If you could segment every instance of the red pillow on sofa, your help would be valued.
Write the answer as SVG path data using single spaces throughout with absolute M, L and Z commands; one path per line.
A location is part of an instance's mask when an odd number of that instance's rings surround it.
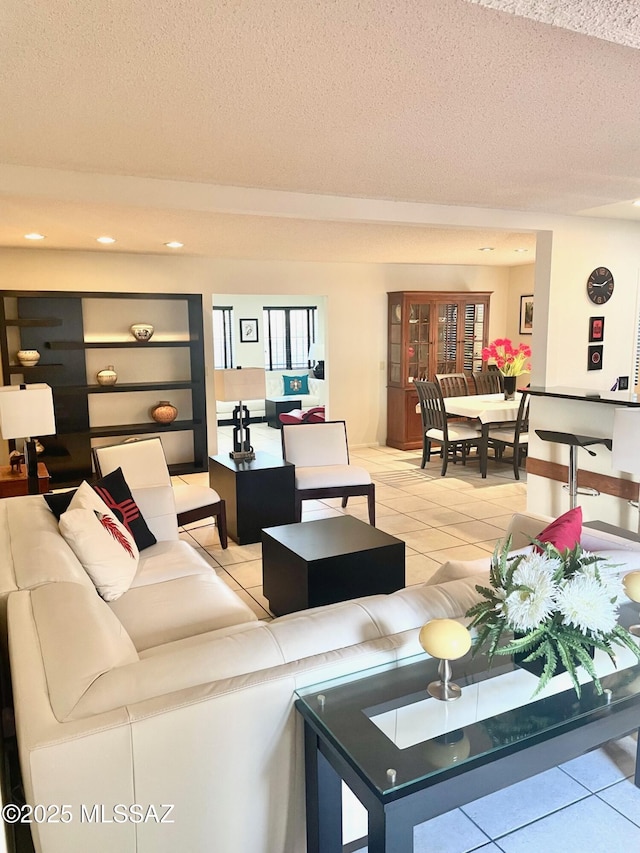
M 582 508 L 579 506 L 570 510 L 551 522 L 535 539 L 543 543 L 549 543 L 556 547 L 559 551 L 563 551 L 567 549 L 573 549 L 580 541 L 582 526 Z

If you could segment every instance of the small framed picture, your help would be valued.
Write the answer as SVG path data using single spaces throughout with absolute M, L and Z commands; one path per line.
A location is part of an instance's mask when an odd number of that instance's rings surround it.
M 590 343 L 603 341 L 604 335 L 604 317 L 589 317 L 589 341 Z
M 258 319 L 239 319 L 240 331 L 240 342 L 259 342 L 258 329 Z
M 533 319 L 534 297 L 533 295 L 524 295 L 520 297 L 520 312 L 519 333 L 522 335 L 530 335 L 533 331 Z
M 594 345 L 588 347 L 588 364 L 587 368 L 589 371 L 594 370 L 601 370 L 603 366 L 603 345 Z

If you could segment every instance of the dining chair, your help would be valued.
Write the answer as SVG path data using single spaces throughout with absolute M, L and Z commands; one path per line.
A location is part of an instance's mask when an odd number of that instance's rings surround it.
M 216 491 L 210 487 L 190 484 L 173 485 L 160 437 L 152 437 L 108 446 L 94 447 L 92 452 L 96 473 L 101 477 L 120 467 L 130 489 L 141 489 L 156 485 L 170 485 L 173 491 L 178 527 L 206 518 L 213 517 L 217 527 L 221 548 L 226 549 L 228 545 L 225 503 Z
M 472 378 L 475 388 L 475 394 L 488 394 L 501 393 L 503 389 L 500 377 L 502 375 L 497 371 L 490 371 L 473 371 Z
M 342 507 L 346 507 L 349 496 L 367 496 L 369 523 L 375 527 L 375 486 L 368 471 L 360 466 L 350 465 L 345 421 L 326 421 L 317 423 L 283 424 L 281 432 L 283 456 L 284 460 L 295 464 L 295 512 L 297 521 L 301 521 L 302 501 L 334 497 L 342 497 Z
M 495 429 L 488 429 L 488 441 L 495 449 L 496 458 L 501 460 L 504 447 L 509 446 L 513 448 L 513 467 L 515 479 L 519 480 L 519 469 L 523 455 L 527 453 L 528 445 L 529 411 L 530 394 L 524 393 L 521 398 L 516 421 L 511 424 L 504 424 Z
M 418 395 L 422 422 L 423 442 L 423 452 L 421 464 L 422 469 L 431 458 L 431 442 L 437 443 L 441 447 L 442 462 L 441 477 L 446 474 L 449 459 L 452 458 L 455 464 L 457 450 L 461 451 L 463 464 L 466 464 L 467 451 L 473 446 L 479 447 L 482 438 L 481 431 L 462 423 L 453 423 L 448 420 L 442 393 L 438 384 L 434 382 L 416 380 L 414 384 Z
M 470 392 L 466 374 L 462 373 L 452 373 L 448 374 L 435 374 L 435 378 L 440 388 L 443 397 L 464 396 L 468 396 Z

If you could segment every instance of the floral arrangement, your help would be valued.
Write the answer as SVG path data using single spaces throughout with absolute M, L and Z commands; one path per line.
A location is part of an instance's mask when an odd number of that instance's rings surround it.
M 601 649 L 615 662 L 613 644 L 628 646 L 640 658 L 640 649 L 628 631 L 617 622 L 617 614 L 620 603 L 625 600 L 622 581 L 612 572 L 614 568 L 599 557 L 582 550 L 579 544 L 562 552 L 551 544 L 533 540 L 536 547 L 533 553 L 508 556 L 512 541 L 509 537 L 502 547 L 497 546 L 491 561 L 490 587 L 475 586 L 484 599 L 468 610 L 466 615 L 473 618 L 470 627 L 477 627 L 478 631 L 473 650 L 474 655 L 487 643 L 489 663 L 495 655 L 521 654 L 522 663 L 537 661 L 544 663 L 535 695 L 545 687 L 560 664 L 569 673 L 577 695 L 581 692 L 576 669 L 581 664 L 593 680 L 598 693 L 602 694 L 602 686 L 594 668 L 593 649 Z M 510 641 L 500 645 L 505 633 Z
M 524 373 L 530 372 L 531 366 L 528 360 L 531 356 L 531 348 L 527 345 L 522 343 L 515 349 L 511 341 L 512 340 L 499 338 L 490 343 L 488 347 L 483 348 L 482 353 L 482 360 L 487 361 L 493 359 L 500 372 L 505 376 L 518 376 Z

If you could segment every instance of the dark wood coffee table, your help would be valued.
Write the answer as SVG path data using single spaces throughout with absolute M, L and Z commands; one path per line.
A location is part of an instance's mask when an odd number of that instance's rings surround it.
M 405 586 L 405 542 L 347 515 L 337 517 L 268 528 L 262 531 L 263 555 L 263 591 L 273 613 L 278 615 L 373 594 L 391 593 Z

